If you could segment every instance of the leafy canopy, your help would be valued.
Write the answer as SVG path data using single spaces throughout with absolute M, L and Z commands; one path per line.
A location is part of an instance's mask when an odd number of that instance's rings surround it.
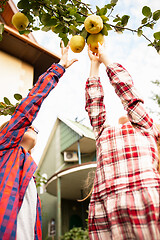
M 80 0 L 20 0 L 17 5 L 18 9 L 27 16 L 30 22 L 27 28 L 23 31 L 18 32 L 21 34 L 27 34 L 33 31 L 39 30 L 46 31 L 52 30 L 64 41 L 65 47 L 69 40 L 69 36 L 72 36 L 78 34 L 82 35 L 85 39 L 89 36 L 84 27 L 84 21 L 86 17 L 90 14 L 95 14 L 101 16 L 104 24 L 102 31 L 103 35 L 107 36 L 109 31 L 121 32 L 128 31 L 135 33 L 140 37 L 142 36 L 148 41 L 148 45 L 154 47 L 160 54 L 160 32 L 155 32 L 154 28 L 160 18 L 160 10 L 152 11 L 150 7 L 146 6 L 142 7 L 142 12 L 140 13 L 142 17 L 140 25 L 133 29 L 127 27 L 130 17 L 128 14 L 121 16 L 118 14 L 114 15 L 114 11 L 116 7 L 118 0 L 108 0 L 108 3 L 101 8 L 96 5 L 96 11 L 94 12 L 89 4 Z M 152 41 L 143 33 L 146 28 L 150 29 L 153 33 L 153 39 Z M 0 13 L 4 11 L 5 3 L 9 0 L 5 0 L 0 2 Z M 4 30 L 3 23 L 0 26 L 0 41 L 2 38 L 2 34 Z

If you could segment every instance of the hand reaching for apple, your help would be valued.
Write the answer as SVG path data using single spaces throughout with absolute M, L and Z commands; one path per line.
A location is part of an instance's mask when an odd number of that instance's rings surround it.
M 107 56 L 106 51 L 105 44 L 102 44 L 102 46 L 99 42 L 98 45 L 98 51 L 97 53 L 93 53 L 90 48 L 90 46 L 89 44 L 88 50 L 88 54 L 91 61 L 96 61 L 100 63 L 103 63 L 106 67 L 111 63 Z
M 62 54 L 59 64 L 65 68 L 67 68 L 71 66 L 74 62 L 78 61 L 78 59 L 74 59 L 68 60 L 68 54 L 69 46 L 69 42 L 67 46 L 68 47 L 64 47 L 64 44 L 62 40 L 61 43 L 61 56 Z

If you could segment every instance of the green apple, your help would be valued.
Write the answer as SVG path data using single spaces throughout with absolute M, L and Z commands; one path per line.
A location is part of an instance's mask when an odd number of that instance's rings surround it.
M 87 39 L 87 44 L 90 45 L 90 48 L 92 52 L 97 53 L 98 51 L 98 41 L 101 45 L 103 44 L 105 39 L 104 40 L 104 35 L 103 35 L 100 33 L 96 34 L 90 34 Z
M 71 38 L 70 42 L 70 46 L 71 50 L 75 53 L 80 53 L 83 49 L 85 45 L 85 41 L 84 37 L 83 37 L 79 35 L 75 35 Z
M 22 31 L 25 30 L 29 23 L 29 20 L 28 19 L 23 13 L 19 12 L 15 14 L 14 14 L 12 18 L 12 23 L 14 26 L 18 31 Z
M 101 17 L 93 14 L 93 15 L 88 16 L 85 20 L 84 22 L 84 26 L 87 32 L 91 33 L 92 34 L 96 34 L 100 32 L 103 28 L 103 21 Z

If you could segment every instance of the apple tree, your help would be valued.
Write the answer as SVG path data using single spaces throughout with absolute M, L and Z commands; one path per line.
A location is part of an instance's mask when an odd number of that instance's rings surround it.
M 140 36 L 144 37 L 147 41 L 149 46 L 154 47 L 159 54 L 160 50 L 160 32 L 155 32 L 155 26 L 160 18 L 160 10 L 152 11 L 150 7 L 144 6 L 141 13 L 142 17 L 140 25 L 133 29 L 127 27 L 128 22 L 130 17 L 127 13 L 121 17 L 119 14 L 114 15 L 114 11 L 116 7 L 118 0 L 109 0 L 108 3 L 101 8 L 96 5 L 96 10 L 97 11 L 93 12 L 91 5 L 87 3 L 80 0 L 20 0 L 17 5 L 19 11 L 25 14 L 28 18 L 30 23 L 27 28 L 23 31 L 19 31 L 20 34 L 27 34 L 33 31 L 39 30 L 46 31 L 52 30 L 55 33 L 62 39 L 66 46 L 69 40 L 69 35 L 81 35 L 86 39 L 88 36 L 88 34 L 84 27 L 84 22 L 87 16 L 91 14 L 99 15 L 103 21 L 103 28 L 101 32 L 103 35 L 107 36 L 109 31 L 121 32 L 128 31 L 135 33 L 140 37 Z M 151 41 L 145 34 L 145 30 L 146 28 L 151 30 L 153 33 L 153 40 Z M 0 4 L 0 13 L 4 10 L 5 4 L 8 0 L 2 0 Z M 2 23 L 0 26 L 0 38 L 2 38 L 3 28 L 4 28 Z

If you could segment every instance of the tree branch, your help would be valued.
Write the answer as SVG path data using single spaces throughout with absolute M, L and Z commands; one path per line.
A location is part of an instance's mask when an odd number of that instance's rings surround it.
M 137 34 L 138 30 L 134 29 L 131 29 L 127 27 L 117 26 L 118 25 L 113 25 L 109 23 L 108 24 L 116 30 L 117 28 L 127 30 L 132 32 L 136 32 Z M 150 39 L 143 34 L 141 35 L 148 41 L 149 41 L 152 46 L 155 47 L 155 46 Z

